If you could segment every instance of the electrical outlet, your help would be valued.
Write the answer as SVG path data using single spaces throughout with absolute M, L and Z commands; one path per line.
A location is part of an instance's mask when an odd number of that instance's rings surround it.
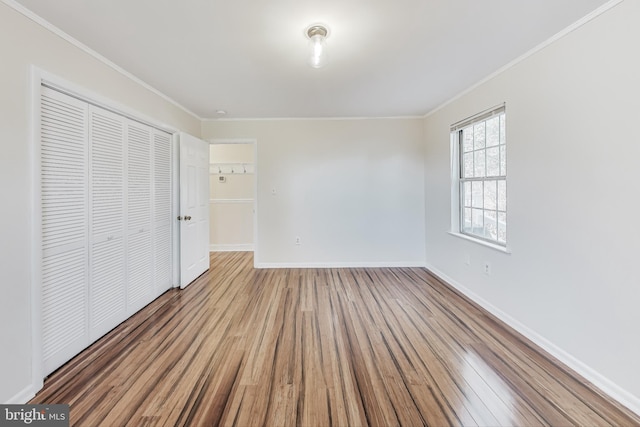
M 471 256 L 469 254 L 465 254 L 464 259 L 464 263 L 466 266 L 470 266 L 471 264 Z
M 484 272 L 486 275 L 490 275 L 491 273 L 491 267 L 489 263 L 490 262 L 485 262 L 483 268 L 484 266 Z
M 298 235 L 295 240 L 295 244 L 298 245 L 302 244 L 301 243 L 301 239 Z

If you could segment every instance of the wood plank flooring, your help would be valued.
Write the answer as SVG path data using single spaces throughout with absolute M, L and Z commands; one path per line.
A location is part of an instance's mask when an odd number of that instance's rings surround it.
M 213 253 L 211 270 L 184 290 L 169 291 L 48 377 L 44 388 L 30 403 L 70 403 L 72 425 L 139 426 L 362 426 L 421 426 L 540 426 L 623 426 L 640 425 L 640 418 L 600 394 L 596 389 L 421 268 L 293 269 L 253 270 L 252 253 Z

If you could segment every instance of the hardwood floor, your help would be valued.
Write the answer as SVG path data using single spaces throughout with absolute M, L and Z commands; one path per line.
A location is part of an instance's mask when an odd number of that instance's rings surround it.
M 70 403 L 72 425 L 193 426 L 236 425 L 299 426 L 418 425 L 443 426 L 535 426 L 540 425 L 623 426 L 640 425 L 640 419 L 600 394 L 576 374 L 569 371 L 421 268 L 303 269 L 254 270 L 251 253 L 213 253 L 211 271 L 184 290 L 170 290 L 50 376 L 43 389 L 30 403 Z

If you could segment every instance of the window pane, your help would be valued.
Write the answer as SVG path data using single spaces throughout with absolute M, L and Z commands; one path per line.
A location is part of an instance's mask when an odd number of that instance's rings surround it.
M 497 184 L 498 188 L 497 203 L 497 209 L 500 211 L 506 211 L 506 205 L 507 201 L 506 197 L 506 181 L 502 180 L 499 180 Z
M 480 209 L 472 209 L 472 228 L 471 232 L 478 235 L 483 236 L 484 234 L 483 215 L 483 211 Z
M 472 127 L 468 127 L 462 130 L 463 152 L 468 152 L 473 150 L 473 129 Z
M 501 144 L 500 149 L 500 175 L 502 176 L 506 176 L 506 146 Z
M 463 201 L 464 207 L 470 207 L 471 205 L 471 182 L 464 182 L 463 189 Z
M 472 182 L 471 193 L 471 205 L 475 208 L 481 208 L 482 206 L 482 181 L 474 181 Z
M 500 121 L 499 117 L 495 117 L 486 121 L 486 147 L 497 146 L 500 142 Z
M 485 147 L 485 122 L 480 122 L 482 123 L 475 124 L 474 127 L 474 147 L 477 151 L 477 149 L 481 149 Z
M 473 158 L 474 152 L 464 153 L 464 157 L 463 176 L 464 178 L 468 178 L 473 177 Z
M 472 216 L 471 211 L 473 211 L 469 208 L 465 208 L 463 211 L 463 219 L 462 223 L 463 227 L 463 231 L 468 232 L 472 232 L 472 222 L 471 220 Z
M 484 211 L 484 236 L 489 239 L 496 240 L 497 238 L 497 216 L 495 211 Z
M 506 219 L 507 201 L 506 178 L 506 116 L 503 112 L 485 119 L 477 121 L 458 131 L 459 169 L 459 192 L 458 196 L 459 210 L 459 227 L 458 231 L 497 243 L 506 245 Z
M 499 168 L 499 164 L 500 160 L 499 155 L 499 147 L 494 147 L 486 150 L 486 162 L 487 176 L 498 176 L 500 171 Z
M 484 209 L 496 210 L 497 206 L 497 193 L 496 189 L 497 181 L 484 181 Z
M 474 172 L 473 177 L 485 177 L 485 150 L 474 151 Z
M 506 213 L 498 213 L 498 224 L 497 222 L 498 227 L 497 240 L 502 243 L 506 243 Z

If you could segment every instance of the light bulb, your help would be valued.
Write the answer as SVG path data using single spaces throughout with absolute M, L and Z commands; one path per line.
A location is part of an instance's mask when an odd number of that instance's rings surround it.
M 327 51 L 326 46 L 325 37 L 320 35 L 316 35 L 312 37 L 311 36 L 309 44 L 310 46 L 310 51 L 309 64 L 314 68 L 320 68 L 326 65 L 327 61 Z
M 307 28 L 306 34 L 309 39 L 309 65 L 315 68 L 320 68 L 326 65 L 328 59 L 327 54 L 326 39 L 328 35 L 328 31 L 326 27 L 321 25 L 316 24 Z

